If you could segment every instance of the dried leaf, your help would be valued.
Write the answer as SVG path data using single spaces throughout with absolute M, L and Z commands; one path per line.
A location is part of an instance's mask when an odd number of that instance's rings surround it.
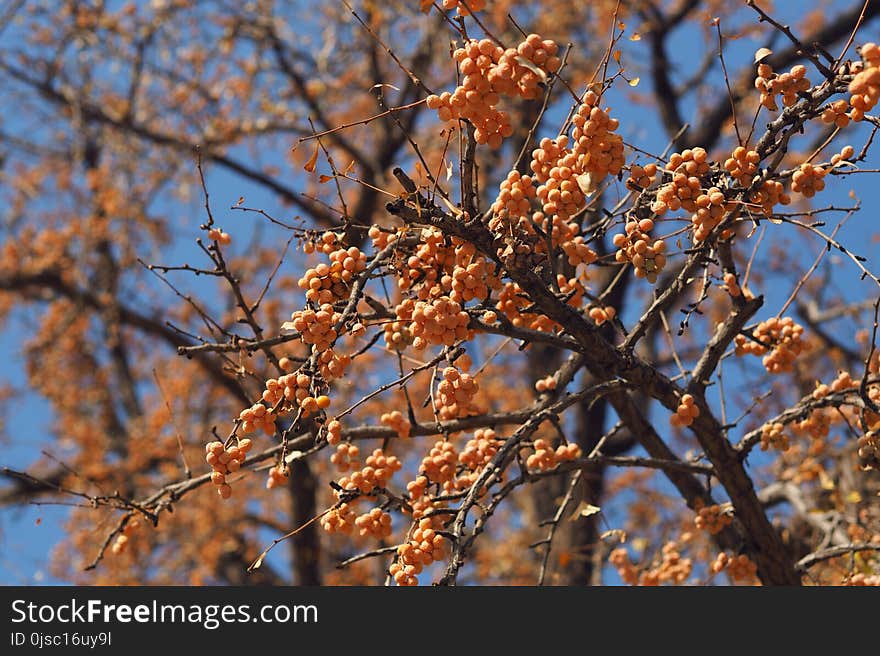
M 757 63 L 767 57 L 771 55 L 773 51 L 766 47 L 762 47 L 757 50 L 755 54 L 754 62 Z
M 588 171 L 587 173 L 581 174 L 576 177 L 576 180 L 580 189 L 585 196 L 589 197 L 596 191 L 598 184 L 593 178 L 593 177 Z
M 319 144 L 316 143 L 314 151 L 312 155 L 303 167 L 305 171 L 311 173 L 315 170 L 319 153 Z
M 846 498 L 846 502 L 855 504 L 862 502 L 862 496 L 858 491 L 854 490 L 847 494 Z
M 629 39 L 631 41 L 640 41 L 642 36 L 638 33 L 634 33 Z
M 606 531 L 600 535 L 600 540 L 605 540 L 609 538 L 613 538 L 617 539 L 621 543 L 625 543 L 627 539 L 627 535 L 625 531 L 621 529 L 613 529 Z
M 771 216 L 767 218 L 771 223 L 775 225 L 779 225 L 783 223 L 783 220 Z
M 268 551 L 264 551 L 248 568 L 248 571 L 252 571 L 260 568 L 266 555 L 267 555 Z
M 449 161 L 446 166 L 446 178 L 447 182 L 451 180 L 453 176 L 454 170 L 454 169 L 452 161 Z
M 620 64 L 621 54 L 621 50 L 615 50 L 613 54 L 613 59 L 614 59 L 616 63 Z
M 532 62 L 525 58 L 519 55 L 514 58 L 517 63 L 518 63 L 532 72 L 539 77 L 542 81 L 546 81 L 547 75 L 545 71 L 544 71 Z
M 288 321 L 282 324 L 280 328 L 280 334 L 285 335 L 298 334 L 298 331 L 294 327 L 292 322 Z
M 289 464 L 295 461 L 301 459 L 305 455 L 303 451 L 296 450 L 291 452 L 285 457 L 285 462 Z
M 463 209 L 459 208 L 454 205 L 447 199 L 441 196 L 440 198 L 447 207 L 454 215 L 458 217 L 463 215 Z
M 400 91 L 401 90 L 397 87 L 391 84 L 385 83 L 380 83 L 372 86 L 370 90 L 383 87 L 387 87 L 396 91 Z
M 640 77 L 636 77 L 628 81 L 629 86 L 634 87 L 638 85 L 640 81 Z
M 245 199 L 242 195 L 238 200 L 236 204 L 236 206 L 241 206 L 244 202 Z
M 323 174 L 319 176 L 319 182 L 320 184 L 324 184 L 329 181 L 333 179 L 333 176 L 325 175 L 324 176 Z
M 351 160 L 348 165 L 347 165 L 343 171 L 343 174 L 347 175 L 348 174 L 354 169 L 355 165 L 355 160 Z
M 590 504 L 585 501 L 581 501 L 569 518 L 569 521 L 575 521 L 580 518 L 590 516 L 598 513 L 602 510 L 597 506 Z

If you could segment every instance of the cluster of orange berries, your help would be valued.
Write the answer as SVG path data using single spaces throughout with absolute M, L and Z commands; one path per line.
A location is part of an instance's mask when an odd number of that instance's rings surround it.
M 331 381 L 344 375 L 346 369 L 351 362 L 351 356 L 344 354 L 339 354 L 332 349 L 321 351 L 317 359 L 318 368 L 321 375 L 325 381 Z
M 556 215 L 565 222 L 585 206 L 586 198 L 577 177 L 582 173 L 577 170 L 577 154 L 567 148 L 568 137 L 563 135 L 554 140 L 545 138 L 540 143 L 540 147 L 534 151 L 532 169 L 538 169 L 535 173 L 535 179 L 540 183 L 536 191 L 537 198 L 541 202 L 543 213 L 547 216 Z M 534 162 L 539 162 L 537 168 Z
M 465 490 L 475 484 L 480 475 L 482 468 L 492 460 L 504 438 L 497 437 L 494 430 L 490 428 L 476 430 L 473 438 L 466 443 L 464 450 L 459 453 L 458 459 L 460 464 L 464 467 L 464 471 L 459 474 L 454 486 L 459 490 Z
M 326 433 L 326 438 L 329 445 L 336 445 L 340 443 L 342 439 L 342 427 L 341 422 L 336 419 L 332 419 L 327 422 L 325 427 Z
M 835 153 L 830 159 L 830 163 L 834 166 L 842 162 L 848 161 L 852 159 L 855 154 L 855 149 L 850 145 L 848 145 L 843 147 L 839 153 Z
M 726 159 L 723 165 L 733 179 L 741 186 L 746 188 L 750 187 L 757 171 L 761 156 L 757 151 L 748 149 L 742 146 L 738 146 L 733 151 L 730 157 Z
M 473 12 L 484 10 L 486 4 L 486 0 L 468 0 L 464 3 L 457 0 L 441 0 L 441 7 L 445 10 L 450 11 L 456 9 L 459 16 L 465 16 L 469 15 Z M 424 13 L 428 13 L 433 5 L 435 0 L 420 0 L 420 10 Z
M 212 468 L 211 482 L 217 487 L 217 492 L 223 499 L 227 499 L 231 496 L 232 490 L 226 480 L 226 474 L 238 472 L 246 457 L 246 453 L 252 448 L 252 441 L 248 439 L 241 439 L 237 444 L 226 448 L 222 442 L 218 441 L 209 442 L 206 446 L 206 461 Z
M 755 80 L 755 87 L 761 94 L 760 104 L 772 111 L 777 111 L 776 96 L 781 95 L 784 107 L 790 107 L 796 103 L 798 92 L 806 91 L 811 85 L 809 80 L 806 76 L 807 68 L 803 65 L 795 65 L 788 73 L 776 74 L 770 65 L 762 63 L 758 65 L 758 75 Z
M 754 339 L 749 339 L 743 335 L 737 335 L 735 339 L 735 355 L 740 356 L 746 354 L 764 356 L 762 361 L 768 372 L 776 374 L 792 371 L 794 362 L 797 357 L 804 349 L 804 344 L 801 339 L 803 332 L 803 327 L 793 321 L 790 317 L 778 318 L 774 317 L 758 324 L 753 333 Z
M 324 531 L 330 534 L 338 533 L 351 534 L 357 517 L 355 512 L 350 503 L 341 503 L 328 511 L 320 520 L 321 526 Z
M 661 561 L 651 568 L 640 572 L 630 560 L 626 549 L 621 547 L 613 550 L 609 556 L 609 561 L 617 570 L 622 580 L 628 585 L 657 586 L 665 582 L 684 583 L 692 572 L 692 561 L 688 558 L 682 558 L 678 546 L 675 542 L 671 541 L 663 545 L 661 552 L 662 556 Z
M 653 163 L 649 163 L 644 166 L 637 164 L 631 164 L 629 172 L 629 176 L 626 181 L 626 187 L 631 190 L 636 191 L 641 191 L 650 187 L 656 182 L 658 170 L 657 164 Z
M 751 202 L 760 206 L 762 211 L 765 216 L 771 216 L 774 212 L 774 206 L 778 204 L 787 205 L 791 203 L 791 196 L 785 192 L 784 186 L 781 182 L 773 180 L 765 180 L 759 189 L 754 190 L 750 195 Z
M 711 232 L 722 220 L 726 212 L 733 209 L 734 205 L 727 202 L 724 195 L 719 188 L 712 186 L 704 193 L 699 194 L 695 201 L 697 208 L 691 218 L 694 230 L 694 242 L 701 242 L 708 238 Z
M 447 420 L 479 414 L 484 410 L 476 402 L 476 396 L 479 389 L 477 381 L 470 374 L 460 371 L 454 367 L 445 367 L 437 389 L 439 405 L 438 412 L 440 419 Z
M 346 442 L 337 444 L 336 452 L 331 455 L 331 463 L 335 465 L 340 472 L 345 472 L 351 469 L 360 469 L 360 464 L 357 459 L 360 453 L 359 446 Z
M 536 198 L 536 190 L 531 175 L 522 175 L 513 169 L 501 183 L 498 195 L 492 205 L 491 210 L 493 215 L 488 224 L 489 229 L 495 233 L 512 234 L 519 235 L 523 233 L 532 234 L 534 230 L 529 219 L 532 213 L 531 199 Z
M 349 285 L 355 276 L 366 269 L 366 255 L 355 246 L 337 249 L 330 252 L 330 263 L 319 263 L 316 267 L 307 269 L 303 277 L 298 280 L 298 286 L 306 291 L 306 300 L 320 304 L 331 303 L 348 297 L 350 289 Z
M 580 173 L 590 175 L 590 182 L 584 186 L 595 188 L 599 181 L 610 175 L 617 175 L 624 165 L 623 138 L 615 132 L 619 126 L 619 120 L 610 117 L 609 108 L 603 109 L 598 106 L 600 98 L 594 91 L 588 91 L 572 120 L 572 150 L 576 158 L 574 169 Z
M 213 241 L 215 241 L 222 245 L 231 245 L 231 235 L 218 228 L 211 228 L 208 232 L 208 237 Z
M 543 215 L 550 217 L 558 216 L 561 221 L 566 221 L 584 207 L 586 200 L 585 194 L 592 193 L 605 176 L 618 174 L 624 165 L 622 137 L 614 132 L 620 126 L 617 120 L 610 117 L 609 110 L 600 108 L 598 95 L 589 90 L 572 121 L 571 148 L 568 135 L 561 135 L 554 139 L 544 138 L 533 152 L 530 167 L 534 173 L 533 180 L 539 184 L 536 193 L 542 204 Z
M 498 451 L 499 443 L 504 438 L 499 438 L 493 429 L 489 428 L 481 428 L 475 430 L 473 438 L 468 441 L 458 457 L 459 462 L 467 468 L 473 471 L 477 471 L 489 462 Z
M 140 527 L 140 522 L 137 518 L 133 518 L 128 521 L 120 534 L 115 539 L 111 548 L 111 553 L 118 555 L 124 552 L 127 548 L 130 540 L 130 536 Z
M 666 171 L 672 174 L 672 180 L 658 189 L 657 198 L 651 206 L 652 211 L 658 215 L 664 214 L 667 210 L 676 211 L 682 208 L 687 211 L 692 212 L 697 210 L 696 199 L 700 194 L 702 186 L 699 178 L 707 174 L 710 169 L 707 151 L 700 146 L 693 149 L 686 149 L 680 153 L 673 153 L 665 167 Z
M 389 571 L 397 584 L 402 586 L 417 585 L 417 575 L 422 572 L 423 567 L 443 558 L 445 550 L 444 538 L 434 529 L 434 524 L 430 518 L 422 518 L 419 522 L 407 543 L 399 546 L 397 551 L 398 557 L 396 562 L 391 565 Z
M 485 258 L 481 257 L 464 266 L 456 265 L 452 270 L 449 297 L 452 302 L 464 303 L 474 299 L 485 299 L 489 293 L 489 287 L 486 281 L 491 279 L 491 274 L 489 270 L 489 264 Z
M 343 491 L 358 491 L 362 494 L 368 494 L 376 488 L 385 488 L 393 473 L 401 469 L 402 464 L 396 456 L 384 454 L 383 450 L 379 448 L 374 450 L 371 455 L 366 458 L 364 467 L 348 476 L 343 477 L 337 482 Z
M 716 574 L 726 570 L 728 575 L 732 581 L 755 581 L 757 574 L 757 566 L 749 557 L 744 554 L 737 555 L 731 558 L 726 552 L 721 552 L 716 558 L 711 567 L 712 572 Z
M 742 290 L 737 280 L 736 274 L 732 272 L 726 272 L 723 276 L 723 281 L 724 287 L 731 297 L 738 297 L 742 295 Z
M 862 61 L 855 63 L 852 68 L 855 75 L 848 88 L 851 95 L 849 103 L 852 107 L 849 116 L 853 121 L 861 121 L 864 117 L 866 112 L 870 111 L 880 99 L 880 47 L 875 43 L 871 42 L 863 45 L 859 51 Z
M 385 324 L 383 329 L 385 342 L 388 347 L 397 351 L 404 351 L 413 341 L 413 336 L 409 328 L 411 322 L 409 319 L 391 321 Z
M 535 382 L 535 388 L 537 392 L 542 393 L 555 390 L 557 386 L 557 380 L 554 375 L 551 374 L 546 377 L 539 380 Z
M 266 484 L 265 483 L 266 489 L 272 489 L 284 485 L 289 477 L 289 471 L 285 463 L 279 463 L 269 469 Z
M 590 317 L 597 325 L 601 325 L 608 321 L 612 321 L 616 315 L 616 309 L 611 306 L 605 306 L 604 308 L 600 307 L 594 307 L 589 310 L 588 314 Z
M 534 440 L 534 453 L 528 456 L 526 463 L 527 468 L 531 470 L 546 471 L 552 469 L 562 462 L 574 460 L 580 457 L 582 452 L 580 446 L 574 443 L 561 444 L 554 450 L 548 441 L 542 438 Z
M 266 387 L 261 398 L 273 408 L 283 403 L 282 411 L 289 411 L 297 407 L 301 408 L 303 417 L 308 417 L 328 408 L 332 402 L 326 394 L 314 395 L 311 390 L 313 383 L 313 378 L 304 373 L 290 373 L 275 379 L 266 380 Z M 240 416 L 243 422 L 242 428 L 245 433 L 250 432 L 245 424 L 249 419 L 245 414 L 250 411 L 256 416 L 262 412 L 258 409 L 263 405 L 258 403 L 250 409 L 243 412 Z M 262 415 L 265 422 L 266 415 Z M 272 419 L 274 423 L 274 413 Z
M 374 508 L 367 512 L 357 517 L 354 522 L 355 526 L 359 531 L 359 535 L 363 537 L 369 536 L 380 539 L 389 537 L 392 531 L 391 526 L 391 515 L 378 508 Z
M 456 465 L 458 461 L 458 455 L 453 444 L 445 439 L 436 442 L 428 454 L 421 461 L 419 472 L 431 482 L 445 484 L 453 480 L 456 473 Z M 418 490 L 410 490 L 411 494 Z
M 800 193 L 809 198 L 825 188 L 825 183 L 824 178 L 827 172 L 822 166 L 814 166 L 805 162 L 792 174 L 792 191 Z
M 656 282 L 659 273 L 666 265 L 666 242 L 662 239 L 653 240 L 648 233 L 654 228 L 654 220 L 646 218 L 638 221 L 634 220 L 628 221 L 625 225 L 625 232 L 613 236 L 613 244 L 618 249 L 615 255 L 616 261 L 621 263 L 630 262 L 634 268 L 634 274 L 639 278 L 645 278 L 652 284 Z
M 388 413 L 383 413 L 380 418 L 380 423 L 390 427 L 395 431 L 400 438 L 406 438 L 410 437 L 411 423 L 398 409 Z
M 300 338 L 304 344 L 314 344 L 318 351 L 324 351 L 329 349 L 338 336 L 335 326 L 341 319 L 342 315 L 334 310 L 332 305 L 325 303 L 316 311 L 310 308 L 295 311 L 291 315 L 291 327 L 300 333 Z
M 342 236 L 332 231 L 327 231 L 319 235 L 312 235 L 303 241 L 303 249 L 304 253 L 309 254 L 313 253 L 317 251 L 328 255 L 337 249 Z
M 407 483 L 407 490 L 410 500 L 410 505 L 414 519 L 418 519 L 422 517 L 426 511 L 433 507 L 433 503 L 427 493 L 428 487 L 431 482 L 425 475 L 420 474 L 414 480 Z
M 460 303 L 444 296 L 428 301 L 405 299 L 395 308 L 398 320 L 409 321 L 408 330 L 413 337 L 411 346 L 420 351 L 430 345 L 442 344 L 450 346 L 461 340 L 469 339 L 473 332 L 468 328 L 469 316 Z
M 475 126 L 474 139 L 481 144 L 488 144 L 493 148 L 498 148 L 504 139 L 513 133 L 509 115 L 496 108 L 502 95 L 530 100 L 539 97 L 539 84 L 546 78 L 546 74 L 557 72 L 562 61 L 555 55 L 559 47 L 551 40 L 543 40 L 539 35 L 531 34 L 515 48 L 504 49 L 490 39 L 472 40 L 452 53 L 462 76 L 461 84 L 452 92 L 428 96 L 426 103 L 429 108 L 438 110 L 439 119 L 446 122 L 465 118 Z
M 462 303 L 476 298 L 482 299 L 488 296 L 490 288 L 496 288 L 500 282 L 485 257 L 478 256 L 475 245 L 454 237 L 449 244 L 441 231 L 433 228 L 421 230 L 419 243 L 414 250 L 399 267 L 398 283 L 401 290 L 415 289 L 418 299 L 425 300 L 446 295 L 453 300 Z
M 695 403 L 694 395 L 688 394 L 684 394 L 681 398 L 680 403 L 675 413 L 670 418 L 670 424 L 675 427 L 685 427 L 690 426 L 693 422 L 700 414 L 699 408 Z
M 258 402 L 240 412 L 239 419 L 241 422 L 241 429 L 244 434 L 248 434 L 261 429 L 265 434 L 270 436 L 274 434 L 275 430 L 275 421 L 277 417 L 273 410 Z
M 699 509 L 693 523 L 697 529 L 704 530 L 710 534 L 715 535 L 731 524 L 733 520 L 732 515 L 729 510 L 718 504 L 706 506 Z
M 598 254 L 586 242 L 585 238 L 579 234 L 579 225 L 574 222 L 565 223 L 560 217 L 554 215 L 550 229 L 551 241 L 554 246 L 558 244 L 562 249 L 570 266 L 577 267 L 582 264 L 587 265 L 591 264 L 598 259 Z M 546 224 L 546 220 L 541 215 L 540 219 Z
M 609 561 L 616 569 L 623 582 L 629 585 L 637 585 L 639 581 L 639 571 L 630 559 L 626 549 L 621 546 L 611 551 L 609 555 Z
M 527 297 L 517 283 L 507 282 L 502 287 L 495 307 L 503 313 L 514 326 L 523 326 L 537 331 L 551 332 L 559 325 L 545 315 L 525 312 L 522 310 L 531 304 Z M 561 295 L 566 295 L 568 305 L 579 308 L 583 302 L 585 290 L 576 278 L 566 279 L 564 275 L 557 274 L 557 286 Z
M 416 290 L 418 298 L 423 300 L 442 295 L 449 290 L 444 290 L 441 280 L 444 274 L 451 271 L 456 259 L 454 250 L 446 246 L 446 241 L 442 232 L 435 228 L 423 228 L 418 235 L 419 241 L 414 250 L 398 268 L 398 285 L 402 291 L 412 289 Z
M 373 224 L 368 231 L 368 236 L 371 240 L 374 250 L 377 252 L 382 250 L 392 242 L 398 240 L 398 233 Z
M 784 432 L 784 424 L 777 422 L 769 423 L 762 426 L 760 444 L 761 450 L 766 451 L 772 448 L 783 452 L 788 451 L 790 447 L 790 439 Z
M 839 128 L 844 128 L 849 124 L 850 119 L 847 113 L 850 104 L 845 100 L 841 99 L 831 103 L 822 111 L 820 118 L 824 124 L 833 124 Z

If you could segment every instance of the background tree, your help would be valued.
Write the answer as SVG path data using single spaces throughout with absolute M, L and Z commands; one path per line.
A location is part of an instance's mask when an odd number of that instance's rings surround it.
M 880 52 L 870 37 L 880 6 L 869 2 L 792 12 L 790 6 L 704 2 L 471 3 L 240 3 L 157 0 L 151 3 L 11 2 L 0 18 L 0 66 L 7 106 L 0 129 L 5 204 L 0 275 L 0 308 L 26 364 L 26 380 L 9 379 L 4 437 L 15 445 L 32 437 L 33 413 L 49 412 L 43 455 L 27 469 L 4 467 L 3 504 L 73 503 L 52 565 L 58 578 L 93 583 L 567 583 L 878 583 L 878 492 L 877 276 L 872 267 L 869 218 L 875 118 L 871 112 L 880 94 Z M 290 546 L 287 559 L 264 547 L 282 538 Z

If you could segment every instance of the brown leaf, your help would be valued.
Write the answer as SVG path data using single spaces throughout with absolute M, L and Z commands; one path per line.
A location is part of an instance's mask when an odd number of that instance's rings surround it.
M 597 506 L 590 504 L 585 501 L 581 501 L 578 505 L 573 513 L 569 516 L 569 521 L 575 521 L 581 518 L 590 516 L 600 512 L 602 510 Z
M 757 50 L 755 54 L 754 62 L 757 63 L 767 57 L 771 55 L 773 51 L 766 47 L 762 47 Z
M 311 173 L 315 170 L 319 153 L 319 144 L 316 143 L 314 151 L 312 155 L 303 167 L 305 171 Z
M 546 72 L 529 60 L 519 55 L 514 58 L 517 63 L 518 63 L 525 68 L 529 69 L 532 72 L 539 77 L 542 81 L 546 81 L 547 77 Z
M 631 41 L 640 41 L 642 36 L 638 33 L 634 33 L 629 39 Z
M 454 215 L 458 217 L 463 214 L 463 209 L 459 208 L 454 205 L 446 198 L 441 196 L 440 199 L 449 209 Z
M 268 552 L 268 550 L 262 553 L 248 568 L 247 571 L 252 571 L 260 568 Z
M 319 176 L 319 182 L 320 184 L 324 184 L 329 181 L 333 179 L 333 176 L 325 175 L 324 176 L 323 174 Z

